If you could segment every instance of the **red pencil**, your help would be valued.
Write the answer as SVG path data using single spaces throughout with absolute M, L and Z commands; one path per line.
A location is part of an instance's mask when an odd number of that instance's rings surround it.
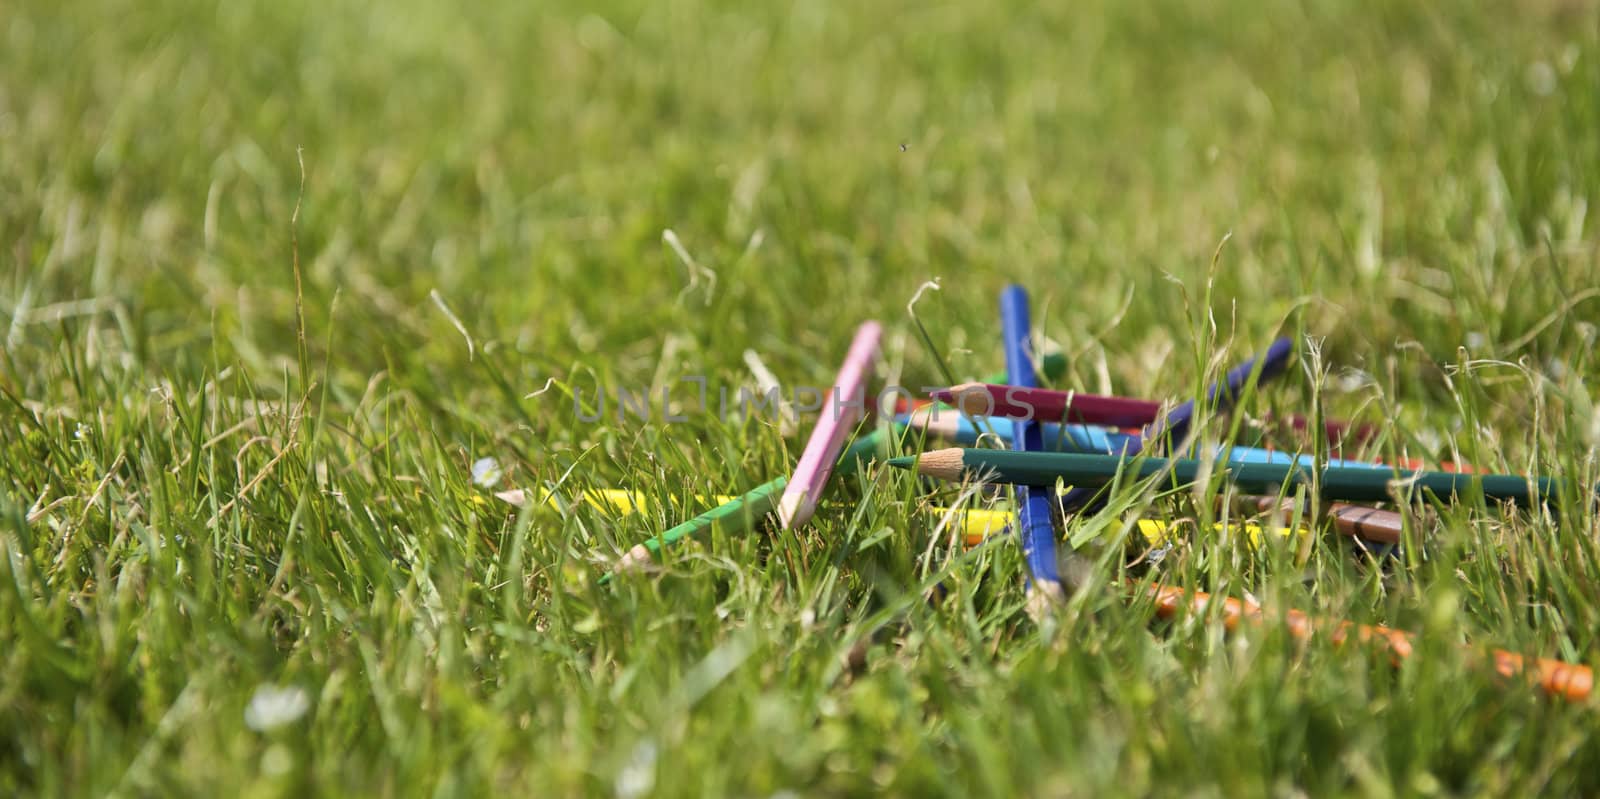
M 930 406 L 934 403 L 932 399 L 915 399 L 915 400 L 897 396 L 894 403 L 893 410 L 896 415 L 909 413 L 922 408 Z
M 1026 388 L 990 383 L 967 383 L 932 393 L 935 400 L 955 405 L 970 415 L 1055 421 L 1134 428 L 1128 432 L 1141 432 L 1140 428 L 1155 421 L 1160 412 L 1160 403 L 1147 400 L 1045 389 Z M 1356 443 L 1364 443 L 1377 435 L 1374 427 L 1329 419 L 1323 426 L 1329 440 L 1336 443 L 1353 434 Z M 1292 415 L 1288 421 L 1296 431 L 1304 433 L 1309 420 L 1301 415 Z
M 971 416 L 988 416 L 1122 427 L 1137 427 L 1155 422 L 1161 408 L 1161 403 L 1143 400 L 995 384 L 969 383 L 934 392 L 933 399 L 953 405 Z
M 1153 423 L 1160 413 L 1161 404 L 1155 401 L 989 383 L 969 383 L 934 392 L 933 400 L 955 406 L 968 415 L 1111 426 L 1132 434 L 1141 434 L 1143 426 Z M 1377 437 L 1377 428 L 1369 424 L 1359 424 L 1338 420 L 1325 420 L 1323 429 L 1333 447 L 1332 456 L 1342 457 L 1344 443 L 1358 449 Z M 1286 420 L 1293 429 L 1303 434 L 1310 424 L 1307 417 L 1296 414 Z M 1445 463 L 1440 467 L 1443 471 L 1473 473 L 1481 471 L 1469 464 Z M 1394 464 L 1407 469 L 1427 468 L 1421 460 L 1406 459 Z
M 1346 438 L 1350 438 L 1349 444 L 1358 447 L 1366 445 L 1377 437 L 1378 432 L 1375 426 L 1368 424 L 1359 424 L 1338 420 L 1324 420 L 1324 430 L 1327 440 L 1338 449 Z M 1288 417 L 1289 426 L 1298 433 L 1303 434 L 1307 432 L 1310 422 L 1308 417 L 1298 414 Z

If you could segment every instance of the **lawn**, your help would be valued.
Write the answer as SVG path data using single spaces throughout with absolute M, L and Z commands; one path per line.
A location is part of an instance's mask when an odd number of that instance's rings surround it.
M 861 320 L 886 324 L 878 385 L 935 386 L 1002 368 L 998 290 L 1026 284 L 1039 340 L 1069 356 L 1058 388 L 1182 400 L 1279 334 L 1296 339 L 1296 366 L 1247 400 L 1240 419 L 1313 411 L 1377 424 L 1380 453 L 1596 482 L 1600 240 L 1586 211 L 1600 196 L 1600 8 L 1591 2 L 979 3 L 480 2 L 21 0 L 0 7 L 0 794 L 11 795 L 994 795 L 1596 794 L 1600 789 L 1596 709 L 1551 701 L 1482 667 L 1482 646 L 1600 666 L 1600 517 L 1581 499 L 1554 514 L 1469 503 L 1410 515 L 1401 551 L 1376 556 L 1323 529 L 1302 548 L 1195 531 L 1154 563 L 1121 533 L 1138 516 L 1210 515 L 1210 493 L 1120 492 L 1106 513 L 1068 522 L 1079 589 L 1048 613 L 1029 614 L 1016 543 L 953 547 L 925 483 L 880 465 L 836 479 L 812 524 L 793 532 L 710 536 L 669 552 L 656 569 L 597 584 L 619 553 L 728 494 L 790 472 L 815 416 L 719 413 L 716 392 L 757 386 L 747 350 L 785 387 L 827 386 Z M 1229 636 L 1214 613 L 1164 623 L 1119 587 L 1130 577 L 1258 600 L 1268 621 Z M 1380 650 L 1294 640 L 1277 620 L 1289 609 L 1414 631 L 1419 654 L 1395 669 Z M 562 502 L 519 511 L 495 492 L 552 485 L 636 489 L 662 501 L 631 517 Z M 652 410 L 584 420 L 597 391 L 653 391 Z M 689 408 L 694 377 L 706 380 L 713 408 Z

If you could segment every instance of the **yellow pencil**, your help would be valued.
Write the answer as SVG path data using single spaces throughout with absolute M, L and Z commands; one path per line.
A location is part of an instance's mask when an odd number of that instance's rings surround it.
M 643 492 L 615 489 L 592 489 L 582 493 L 581 500 L 595 507 L 619 514 L 627 514 L 649 510 L 655 504 L 652 496 Z M 495 493 L 496 497 L 516 507 L 522 507 L 530 503 L 539 504 L 549 501 L 552 495 L 567 498 L 547 489 L 539 488 L 531 491 L 520 489 Z M 701 504 L 722 504 L 732 501 L 735 497 L 719 495 L 708 498 L 697 495 L 694 502 Z
M 1004 532 L 1013 521 L 1013 512 L 1003 509 L 968 509 L 958 511 L 946 508 L 933 508 L 934 513 L 941 514 L 957 513 L 955 524 L 967 546 L 975 546 L 988 536 Z M 592 489 L 582 493 L 582 500 L 595 507 L 621 515 L 646 511 L 655 505 L 653 497 L 643 492 L 615 489 Z M 1159 546 L 1176 538 L 1194 522 L 1184 520 L 1165 522 L 1141 518 L 1138 523 L 1138 533 L 1150 546 Z M 1294 530 L 1284 527 L 1265 528 L 1255 523 L 1231 524 L 1214 523 L 1213 528 L 1218 533 L 1230 527 L 1235 533 L 1244 532 L 1251 547 L 1260 547 L 1263 535 L 1268 529 L 1279 538 L 1288 538 Z M 527 504 L 531 492 L 535 502 L 546 502 L 554 492 L 542 488 L 531 491 L 517 490 L 496 493 L 497 497 L 517 507 Z M 734 498 L 719 495 L 708 498 L 696 495 L 695 502 L 704 505 L 720 505 Z
M 971 509 L 960 511 L 944 508 L 933 508 L 934 513 L 940 514 L 957 513 L 956 526 L 963 534 L 966 545 L 973 546 L 983 541 L 986 536 L 1004 532 L 1013 521 L 1012 511 L 1000 509 Z M 1151 546 L 1159 546 L 1181 535 L 1185 528 L 1194 526 L 1194 522 L 1186 520 L 1165 522 L 1141 518 L 1138 523 L 1138 532 Z M 1235 533 L 1244 532 L 1253 548 L 1261 546 L 1263 535 L 1270 530 L 1277 537 L 1286 538 L 1295 532 L 1293 528 L 1281 527 L 1265 528 L 1255 523 L 1238 523 L 1227 525 L 1219 522 L 1213 525 L 1213 530 L 1220 532 L 1230 529 Z M 1307 532 L 1302 528 L 1299 533 L 1303 535 Z

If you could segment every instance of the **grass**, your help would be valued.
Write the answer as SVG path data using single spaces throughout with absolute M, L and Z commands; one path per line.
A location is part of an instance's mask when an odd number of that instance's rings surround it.
M 1556 518 L 1481 507 L 1442 508 L 1391 562 L 1356 556 L 1331 533 L 1300 553 L 1196 534 L 1148 572 L 1164 581 L 1419 632 L 1421 656 L 1394 670 L 1375 652 L 1294 643 L 1277 625 L 1226 637 L 1212 618 L 1160 624 L 1110 586 L 1132 571 L 1115 534 L 1124 518 L 1201 508 L 1206 498 L 1120 494 L 1112 512 L 1069 529 L 1098 566 L 1088 588 L 1038 623 L 1026 615 L 1015 546 L 953 551 L 913 479 L 879 468 L 845 479 L 803 532 L 713 539 L 674 552 L 659 572 L 595 586 L 605 561 L 683 515 L 512 510 L 492 490 L 543 483 L 626 487 L 677 499 L 752 487 L 788 470 L 803 443 L 767 418 L 578 422 L 571 400 L 603 386 L 750 386 L 749 348 L 787 385 L 826 385 L 857 322 L 887 321 L 886 376 L 914 386 L 991 372 L 1002 363 L 995 300 L 1007 281 L 1030 286 L 1039 334 L 1071 354 L 1065 388 L 1181 398 L 1279 332 L 1301 338 L 1303 369 L 1246 403 L 1249 417 L 1311 409 L 1380 423 L 1385 452 L 1596 479 L 1600 251 L 1588 210 L 1600 181 L 1600 14 L 1592 3 L 1083 3 L 1057 9 L 972 3 L 734 4 L 694 0 L 536 4 L 22 1 L 0 9 L 0 335 L 0 790 L 9 795 L 684 794 L 1568 794 L 1600 791 L 1593 707 L 1567 707 L 1498 685 L 1459 641 L 1600 664 L 1600 527 L 1582 502 Z M 260 732 L 244 722 L 253 695 L 274 686 L 304 691 L 305 713 Z M 472 484 L 470 464 L 494 456 L 506 474 L 493 489 Z

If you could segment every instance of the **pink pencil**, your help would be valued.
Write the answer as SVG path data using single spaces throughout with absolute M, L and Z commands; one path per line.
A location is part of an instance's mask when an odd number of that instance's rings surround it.
M 868 372 L 877 354 L 882 328 L 877 321 L 867 321 L 859 327 L 831 392 L 824 400 L 821 416 L 782 495 L 778 510 L 783 529 L 800 526 L 811 518 L 821 493 L 841 452 L 846 437 L 863 414 L 865 403 L 863 392 Z

